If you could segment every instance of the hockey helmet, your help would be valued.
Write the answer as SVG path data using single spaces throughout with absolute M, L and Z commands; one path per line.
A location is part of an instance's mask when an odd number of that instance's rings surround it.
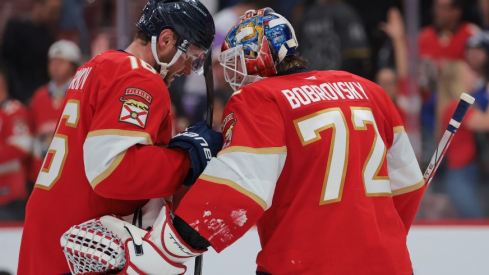
M 215 34 L 215 27 L 213 19 L 207 8 L 199 0 L 150 0 L 143 9 L 142 15 L 136 25 L 142 31 L 152 38 L 153 55 L 156 57 L 156 51 L 154 44 L 162 30 L 168 28 L 173 30 L 179 37 L 177 43 L 177 47 L 179 50 L 178 58 L 182 52 L 185 53 L 190 45 L 198 47 L 205 55 L 211 50 Z M 203 54 L 201 58 L 193 62 L 192 66 L 194 71 L 201 73 L 204 59 Z M 158 59 L 156 58 L 157 62 L 162 65 Z M 164 65 L 169 66 L 172 62 Z
M 293 28 L 286 18 L 276 13 L 270 8 L 265 8 L 257 11 L 253 10 L 247 11 L 240 19 L 236 25 L 229 31 L 223 43 L 220 58 L 220 62 L 224 69 L 225 79 L 231 86 L 235 90 L 240 87 L 277 74 L 276 65 L 283 61 L 286 56 L 294 54 L 298 46 L 296 36 Z

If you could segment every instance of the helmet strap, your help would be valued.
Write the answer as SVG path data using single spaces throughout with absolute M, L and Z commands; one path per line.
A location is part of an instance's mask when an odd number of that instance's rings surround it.
M 178 59 L 181 55 L 183 53 L 181 49 L 178 48 L 178 49 L 174 56 L 170 62 L 170 63 L 161 62 L 158 57 L 156 49 L 157 36 L 152 36 L 151 39 L 151 48 L 153 56 L 157 64 L 161 66 L 160 72 L 160 76 L 164 79 L 166 76 L 170 67 L 174 64 L 175 64 Z

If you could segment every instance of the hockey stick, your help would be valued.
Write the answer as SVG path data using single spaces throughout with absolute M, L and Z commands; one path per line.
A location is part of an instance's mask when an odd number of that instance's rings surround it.
M 470 106 L 474 103 L 475 99 L 471 96 L 465 93 L 461 93 L 460 100 L 454 113 L 444 133 L 432 158 L 423 176 L 426 185 L 429 186 L 433 177 L 447 150 L 449 145 L 461 123 L 464 117 Z
M 206 123 L 209 128 L 212 128 L 213 118 L 213 108 L 214 98 L 213 94 L 214 88 L 213 78 L 212 61 L 212 50 L 207 55 L 204 62 L 204 76 L 206 85 L 207 103 L 207 112 Z M 194 275 L 202 275 L 203 258 L 202 254 L 195 258 Z
M 214 88 L 213 78 L 212 61 L 212 52 L 209 52 L 206 57 L 206 58 L 204 62 L 204 76 L 206 85 L 207 103 L 207 115 L 206 122 L 208 127 L 212 129 L 213 117 L 213 108 L 214 98 L 213 94 Z

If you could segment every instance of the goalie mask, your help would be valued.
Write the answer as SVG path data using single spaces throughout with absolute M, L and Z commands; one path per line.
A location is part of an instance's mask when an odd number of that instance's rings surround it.
M 183 53 L 186 53 L 191 44 L 197 47 L 203 52 L 192 63 L 192 70 L 198 74 L 202 74 L 205 55 L 208 54 L 214 41 L 215 31 L 215 27 L 213 19 L 210 13 L 204 5 L 199 0 L 150 0 L 143 9 L 142 16 L 136 24 L 136 26 L 151 38 L 151 46 L 153 55 L 156 61 L 162 68 L 162 77 L 166 76 L 167 68 L 174 64 Z M 156 50 L 156 42 L 162 30 L 167 28 L 172 29 L 179 37 L 176 45 L 178 50 L 170 63 L 163 63 L 158 58 Z
M 282 16 L 276 13 L 270 8 L 266 8 L 256 11 L 251 9 L 245 13 L 227 35 L 222 46 L 222 51 L 220 55 L 220 63 L 224 69 L 225 79 L 231 86 L 235 90 L 243 86 L 254 82 L 277 74 L 276 65 L 283 61 L 286 56 L 294 54 L 298 44 L 294 30 L 289 22 Z

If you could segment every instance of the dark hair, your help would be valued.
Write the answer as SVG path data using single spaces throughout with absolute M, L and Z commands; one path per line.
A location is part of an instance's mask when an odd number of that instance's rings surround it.
M 138 39 L 142 41 L 143 43 L 143 45 L 147 45 L 150 41 L 150 37 L 143 31 L 142 30 L 138 30 L 135 35 L 134 38 L 134 39 Z
M 269 46 L 272 56 L 277 72 L 277 74 L 280 74 L 294 67 L 299 67 L 306 68 L 308 63 L 308 61 L 298 54 L 297 50 L 294 54 L 286 56 L 285 57 L 280 63 L 279 61 L 278 54 L 276 50 L 270 44 Z
M 134 38 L 134 39 L 138 39 L 141 40 L 143 45 L 146 45 L 151 42 L 151 37 L 147 35 L 144 31 L 140 30 L 138 30 L 135 35 Z M 173 38 L 176 40 L 178 40 L 179 37 L 177 33 L 175 31 L 174 34 Z M 172 29 L 170 28 L 165 28 L 168 29 Z
M 302 56 L 301 57 L 297 51 L 293 55 L 289 55 L 284 58 L 280 63 L 276 64 L 277 75 L 278 74 L 280 74 L 291 68 L 296 67 L 301 68 L 306 68 L 308 63 L 307 59 L 306 61 Z M 275 61 L 275 56 L 274 59 Z

